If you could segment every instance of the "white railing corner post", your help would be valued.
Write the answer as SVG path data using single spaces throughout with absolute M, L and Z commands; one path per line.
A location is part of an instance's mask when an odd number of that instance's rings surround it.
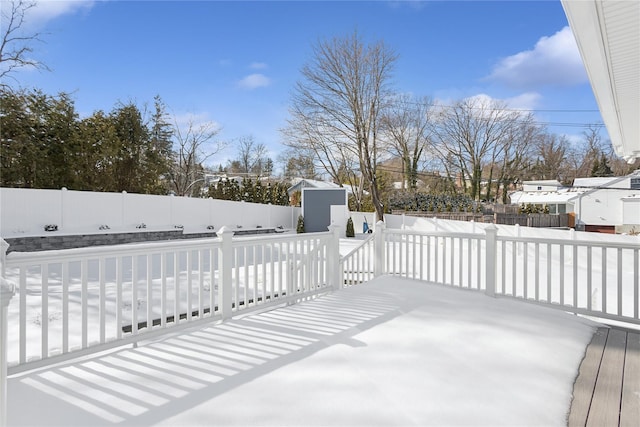
M 221 241 L 222 260 L 221 264 L 220 285 L 218 290 L 219 294 L 219 310 L 223 320 L 232 317 L 233 306 L 232 295 L 233 277 L 232 279 L 233 263 L 233 237 L 234 233 L 228 226 L 223 226 L 217 233 L 217 235 Z
M 15 293 L 15 286 L 0 276 L 0 426 L 7 426 L 7 356 L 8 352 L 7 345 L 7 336 L 8 330 L 7 323 L 9 302 Z
M 385 223 L 382 221 L 378 221 L 375 226 L 374 247 L 375 254 L 374 267 L 374 277 L 382 276 L 385 272 Z
M 331 241 L 328 247 L 327 255 L 328 259 L 327 265 L 328 271 L 329 286 L 334 290 L 337 290 L 341 288 L 340 253 L 339 249 L 340 245 L 340 234 L 341 226 L 332 223 L 328 228 L 332 234 Z
M 486 263 L 485 280 L 485 291 L 486 295 L 494 297 L 496 288 L 496 277 L 497 255 L 497 236 L 498 228 L 493 224 L 489 224 L 485 229 L 486 238 L 485 241 L 486 245 L 485 258 Z

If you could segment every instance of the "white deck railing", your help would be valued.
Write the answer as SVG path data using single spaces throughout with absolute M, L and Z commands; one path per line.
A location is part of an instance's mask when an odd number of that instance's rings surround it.
M 2 240 L 2 277 L 17 285 L 15 297 L 12 287 L 3 281 L 0 288 L 0 345 L 0 386 L 5 387 L 8 361 L 10 374 L 77 356 L 139 341 L 205 321 L 220 320 L 251 311 L 310 298 L 320 293 L 365 282 L 384 274 L 396 275 L 442 285 L 481 290 L 492 296 L 504 296 L 580 314 L 640 325 L 640 243 L 617 243 L 580 239 L 559 239 L 498 235 L 498 229 L 491 224 L 484 231 L 468 233 L 435 230 L 429 232 L 388 229 L 379 221 L 373 235 L 340 259 L 338 227 L 331 227 L 331 232 L 306 234 L 233 238 L 233 232 L 221 229 L 216 239 L 164 242 L 29 253 L 7 253 Z M 1 403 L 6 406 L 6 393 L 3 387 Z M 0 426 L 6 412 L 3 405 Z
M 16 295 L 8 304 L 7 334 L 8 366 L 9 374 L 56 362 L 63 359 L 135 342 L 201 321 L 220 320 L 253 310 L 309 298 L 332 287 L 332 274 L 339 255 L 330 253 L 337 239 L 332 232 L 232 238 L 233 232 L 222 229 L 218 238 L 186 241 L 177 241 L 26 253 L 9 253 L 3 261 L 4 276 L 16 286 Z
M 640 325 L 640 244 L 579 239 L 553 239 L 534 237 L 501 236 L 493 225 L 478 233 L 439 231 L 421 232 L 386 228 L 380 223 L 376 225 L 377 240 L 376 257 L 384 260 L 378 274 L 396 275 L 443 285 L 483 290 L 489 295 L 510 297 L 563 310 L 569 312 Z M 351 256 L 358 257 L 358 250 L 354 250 Z

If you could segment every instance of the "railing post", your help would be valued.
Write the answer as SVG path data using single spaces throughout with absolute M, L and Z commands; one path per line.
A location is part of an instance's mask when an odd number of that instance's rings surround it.
M 486 257 L 485 293 L 489 296 L 495 296 L 496 282 L 497 247 L 497 236 L 498 228 L 493 224 L 489 224 L 485 229 L 486 237 L 485 241 L 486 245 L 485 257 Z
M 8 352 L 7 345 L 7 337 L 8 329 L 7 325 L 8 319 L 8 308 L 9 302 L 15 293 L 15 286 L 4 278 L 5 270 L 5 266 L 6 252 L 9 246 L 4 239 L 0 239 L 0 273 L 1 271 L 0 280 L 0 426 L 7 426 L 7 356 Z
M 375 228 L 374 245 L 375 256 L 374 265 L 374 277 L 378 277 L 385 274 L 385 223 L 382 221 L 378 221 Z
M 223 320 L 232 317 L 233 302 L 232 299 L 232 284 L 233 256 L 233 251 L 232 240 L 234 233 L 231 229 L 224 225 L 217 233 L 217 234 L 221 241 L 221 247 L 222 257 L 221 268 L 222 270 L 220 275 L 221 281 L 218 292 L 219 292 L 219 309 Z
M 339 247 L 340 231 L 341 227 L 335 224 L 331 224 L 328 228 L 332 235 L 330 244 L 328 246 L 327 254 L 328 260 L 327 264 L 328 272 L 329 286 L 335 290 L 342 288 L 341 280 L 340 257 Z

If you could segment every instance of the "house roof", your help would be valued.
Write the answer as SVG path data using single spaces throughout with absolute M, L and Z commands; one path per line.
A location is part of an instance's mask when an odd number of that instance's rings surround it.
M 552 186 L 561 187 L 562 185 L 561 183 L 556 180 L 536 180 L 532 181 L 524 181 L 523 184 L 526 185 L 535 185 Z
M 594 188 L 599 187 L 604 187 L 617 181 L 625 177 L 589 177 L 585 178 L 575 178 L 573 184 L 574 187 L 590 187 Z
M 291 194 L 296 191 L 300 191 L 304 188 L 340 188 L 340 186 L 332 182 L 314 180 L 310 179 L 303 178 L 298 180 L 295 184 L 288 188 L 288 193 Z
M 561 0 L 566 15 L 577 42 L 591 85 L 615 152 L 630 163 L 640 156 L 640 78 L 640 1 L 576 0 Z
M 510 196 L 512 204 L 560 204 L 569 202 L 576 198 L 587 190 L 567 189 L 569 188 L 556 191 L 518 191 L 511 194 Z

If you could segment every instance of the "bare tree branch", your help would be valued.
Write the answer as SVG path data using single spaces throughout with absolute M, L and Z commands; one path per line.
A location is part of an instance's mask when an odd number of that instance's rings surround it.
M 28 33 L 24 33 L 25 20 L 25 16 L 28 11 L 36 6 L 36 2 L 30 1 L 19 0 L 17 1 L 3 1 L 2 14 L 1 18 L 2 24 L 2 31 L 0 45 L 0 87 L 5 88 L 10 87 L 5 83 L 7 76 L 17 81 L 11 74 L 21 68 L 35 68 L 49 71 L 49 69 L 46 65 L 30 57 L 30 55 L 33 51 L 32 42 L 41 42 L 42 33 L 38 32 Z

